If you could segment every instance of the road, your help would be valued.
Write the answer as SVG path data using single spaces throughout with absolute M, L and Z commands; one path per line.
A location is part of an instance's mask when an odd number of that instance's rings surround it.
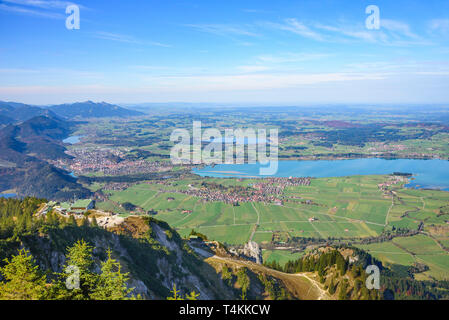
M 268 268 L 262 265 L 245 260 L 239 260 L 215 255 L 210 257 L 206 258 L 206 262 L 217 262 L 246 267 L 254 272 L 260 272 L 274 277 L 281 280 L 284 284 L 295 297 L 304 300 L 331 300 L 333 299 L 325 289 L 324 291 L 323 285 L 313 278 L 314 273 L 301 273 L 291 274 L 282 272 Z

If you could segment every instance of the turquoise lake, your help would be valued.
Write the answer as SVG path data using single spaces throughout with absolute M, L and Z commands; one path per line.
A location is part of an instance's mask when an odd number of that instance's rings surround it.
M 349 176 L 354 175 L 371 175 L 390 174 L 394 172 L 412 173 L 414 179 L 405 187 L 416 188 L 422 188 L 437 189 L 449 191 L 449 161 L 443 160 L 426 160 L 394 159 L 390 160 L 374 158 L 368 158 L 364 159 L 342 160 L 291 161 L 279 161 L 278 170 L 274 177 L 313 177 L 317 178 Z M 260 164 L 219 164 L 214 167 L 208 166 L 201 169 L 193 169 L 193 173 L 203 176 L 225 178 L 234 177 L 241 178 L 268 177 L 259 175 Z
M 75 135 L 73 136 L 71 136 L 63 140 L 64 143 L 75 144 L 80 142 L 80 139 L 84 136 Z

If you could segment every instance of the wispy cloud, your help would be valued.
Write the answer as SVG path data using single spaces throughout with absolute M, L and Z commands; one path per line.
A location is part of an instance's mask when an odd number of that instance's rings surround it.
M 282 53 L 284 54 L 272 55 L 273 54 L 265 55 L 260 55 L 257 59 L 263 62 L 279 64 L 284 63 L 291 63 L 307 61 L 320 59 L 329 57 L 332 54 L 314 53 Z
M 282 30 L 288 31 L 299 35 L 308 38 L 319 41 L 323 41 L 324 39 L 322 35 L 315 31 L 314 31 L 303 23 L 298 21 L 298 20 L 293 18 L 285 19 L 285 23 L 268 23 L 265 25 Z
M 17 5 L 37 7 L 47 9 L 64 9 L 68 6 L 77 3 L 69 1 L 46 0 L 3 0 L 3 2 Z M 77 4 L 80 8 L 87 8 L 83 6 L 78 4 Z
M 238 70 L 244 73 L 254 73 L 266 71 L 271 69 L 270 67 L 262 65 L 246 65 L 242 66 L 238 66 L 237 69 Z
M 412 32 L 410 26 L 406 23 L 399 21 L 388 19 L 381 19 L 380 22 L 381 28 L 383 28 L 393 33 L 407 37 L 415 39 L 419 39 L 419 36 Z
M 309 73 L 307 74 L 276 74 L 224 75 L 190 76 L 155 77 L 149 78 L 147 82 L 136 86 L 128 87 L 119 87 L 115 86 L 109 87 L 100 85 L 66 86 L 57 85 L 41 86 L 43 85 L 27 86 L 0 86 L 0 94 L 28 94 L 33 93 L 44 94 L 67 93 L 75 91 L 84 92 L 86 90 L 99 93 L 104 90 L 109 93 L 116 93 L 120 92 L 133 93 L 163 92 L 168 91 L 173 92 L 174 88 L 179 92 L 208 92 L 212 90 L 217 91 L 230 91 L 260 90 L 301 87 L 307 85 L 314 85 L 322 83 L 333 83 L 355 81 L 378 80 L 384 80 L 389 75 L 380 73 L 371 74 L 361 73 Z
M 147 45 L 163 47 L 171 47 L 170 45 L 152 41 L 141 40 L 129 35 L 120 34 L 108 32 L 99 31 L 94 33 L 94 37 L 105 40 L 107 40 L 126 43 L 132 44 Z
M 247 27 L 235 25 L 221 24 L 188 24 L 184 26 L 190 27 L 202 32 L 210 33 L 223 36 L 243 36 L 256 37 L 260 35 L 252 31 Z
M 0 10 L 19 14 L 39 17 L 43 18 L 56 19 L 65 19 L 65 8 L 70 5 L 76 4 L 77 3 L 69 1 L 47 0 L 2 0 L 2 3 L 0 3 Z M 87 7 L 77 4 L 78 6 L 84 10 L 88 9 Z
M 381 19 L 381 30 L 367 30 L 363 24 L 344 24 L 342 23 L 333 25 L 318 23 L 306 23 L 293 18 L 283 20 L 285 23 L 267 23 L 264 25 L 281 30 L 288 31 L 313 40 L 323 42 L 346 43 L 356 41 L 360 41 L 385 45 L 397 46 L 418 45 L 429 45 L 430 41 L 425 40 L 412 32 L 410 26 L 404 22 L 388 19 Z
M 27 15 L 35 16 L 44 18 L 57 19 L 64 19 L 66 18 L 63 14 L 54 12 L 43 11 L 22 7 L 7 5 L 3 3 L 0 3 L 0 10 L 10 12 Z
M 26 74 L 35 73 L 39 73 L 39 71 L 38 70 L 30 69 L 9 68 L 2 68 L 1 70 L 0 68 L 0 73 L 3 74 Z
M 270 22 L 270 21 L 251 23 L 241 25 L 231 24 L 191 24 L 185 25 L 199 31 L 229 37 L 243 36 L 250 37 L 257 37 L 266 36 L 263 29 L 277 30 L 292 33 L 304 38 L 320 42 L 337 43 L 347 43 L 359 41 L 390 46 L 430 45 L 432 42 L 421 37 L 412 31 L 410 25 L 404 22 L 391 19 L 381 19 L 381 30 L 368 30 L 363 23 L 342 23 L 326 24 L 308 21 L 301 21 L 295 18 L 288 18 L 278 22 Z M 435 20 L 432 24 L 432 29 L 447 30 L 449 31 L 449 20 Z
M 347 40 L 347 38 L 365 41 L 366 42 L 376 42 L 377 39 L 386 37 L 382 32 L 376 32 L 370 31 L 362 27 L 346 26 L 339 25 L 337 26 L 326 25 L 317 23 L 313 26 L 321 31 L 328 32 L 322 36 L 326 41 L 335 42 L 343 41 Z M 345 38 L 336 38 L 335 35 L 339 36 Z

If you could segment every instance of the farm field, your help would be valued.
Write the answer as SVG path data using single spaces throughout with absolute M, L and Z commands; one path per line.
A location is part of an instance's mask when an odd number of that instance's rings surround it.
M 445 228 L 447 216 L 440 214 L 449 201 L 449 193 L 440 191 L 405 189 L 402 182 L 388 187 L 391 193 L 379 188 L 380 184 L 390 181 L 391 176 L 358 176 L 312 179 L 310 186 L 294 186 L 286 187 L 282 195 L 282 204 L 255 202 L 244 202 L 234 205 L 220 201 L 205 201 L 201 198 L 187 193 L 188 188 L 201 188 L 203 182 L 218 184 L 229 187 L 250 187 L 258 179 L 204 178 L 193 176 L 181 180 L 167 181 L 163 184 L 137 184 L 121 191 L 108 191 L 111 200 L 117 203 L 129 202 L 144 209 L 157 211 L 157 218 L 167 222 L 183 235 L 187 235 L 193 229 L 205 234 L 210 238 L 230 244 L 242 244 L 251 239 L 259 243 L 268 243 L 275 239 L 279 241 L 286 241 L 293 237 L 316 238 L 338 238 L 347 239 L 379 236 L 383 231 L 400 228 L 417 229 L 422 222 L 425 232 L 431 232 L 444 243 L 448 244 L 447 232 L 438 232 L 437 227 Z
M 355 245 L 364 250 L 365 250 L 384 263 L 389 264 L 396 264 L 404 266 L 411 266 L 415 263 L 420 263 L 428 266 L 429 270 L 424 272 L 415 274 L 415 278 L 419 280 L 428 280 L 434 278 L 440 280 L 448 280 L 449 268 L 449 253 L 440 247 L 436 241 L 430 237 L 422 234 L 410 237 L 404 237 L 396 238 L 391 241 L 365 245 Z

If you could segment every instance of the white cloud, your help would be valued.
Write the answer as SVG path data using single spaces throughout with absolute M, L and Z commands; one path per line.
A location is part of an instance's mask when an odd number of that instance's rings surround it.
M 53 12 L 41 11 L 36 10 L 22 7 L 12 6 L 1 3 L 0 4 L 0 10 L 5 11 L 34 16 L 53 19 L 64 19 L 67 17 L 62 14 Z
M 331 54 L 315 53 L 282 53 L 284 54 L 272 55 L 260 55 L 257 59 L 263 62 L 279 64 L 286 63 L 302 62 L 304 61 L 317 60 L 325 58 L 332 56 Z
M 389 19 L 381 19 L 380 22 L 381 28 L 384 28 L 391 32 L 397 33 L 407 37 L 416 39 L 419 38 L 417 35 L 412 32 L 410 26 L 407 24 L 403 22 L 398 21 Z
M 339 24 L 333 25 L 318 23 L 305 23 L 293 18 L 284 20 L 283 24 L 267 22 L 259 25 L 280 30 L 288 31 L 306 38 L 321 42 L 340 43 L 348 43 L 356 41 L 360 41 L 390 46 L 428 45 L 432 42 L 423 39 L 411 31 L 410 26 L 404 22 L 388 19 L 381 19 L 382 30 L 367 30 L 364 24 Z
M 4 69 L 0 69 L 0 73 L 7 74 L 24 74 L 35 73 L 39 73 L 39 71 L 38 70 L 30 69 L 9 68 L 2 68 Z
M 68 6 L 76 3 L 69 1 L 47 0 L 49 1 L 41 0 L 2 0 L 2 3 L 0 3 L 0 10 L 5 11 L 26 15 L 34 16 L 43 18 L 56 19 L 65 19 L 66 17 L 64 9 Z M 88 8 L 84 6 L 76 4 L 84 10 L 88 10 Z
M 261 65 L 248 65 L 244 66 L 241 66 L 237 67 L 237 69 L 245 73 L 253 73 L 265 71 L 270 70 L 270 67 Z
M 108 32 L 99 31 L 94 33 L 94 37 L 105 40 L 107 40 L 126 43 L 133 44 L 147 45 L 165 47 L 172 47 L 169 45 L 157 42 L 141 40 L 131 36 L 127 35 Z
M 146 82 L 138 81 L 127 81 L 126 85 L 98 84 L 103 82 L 92 82 L 91 84 L 69 85 L 58 84 L 48 85 L 13 86 L 7 85 L 0 86 L 0 100 L 18 101 L 39 104 L 59 103 L 86 100 L 133 102 L 155 102 L 172 101 L 209 102 L 214 101 L 223 103 L 230 102 L 243 102 L 276 105 L 298 103 L 402 103 L 448 103 L 449 82 L 437 76 L 409 74 L 405 83 L 403 77 L 393 73 L 370 73 L 365 72 L 347 73 L 326 73 L 292 74 L 288 75 L 276 74 L 187 76 L 179 77 L 154 77 Z
M 151 77 L 147 78 L 145 84 L 154 89 L 163 91 L 169 89 L 176 88 L 180 91 L 188 91 L 203 92 L 211 90 L 216 91 L 231 91 L 254 90 L 265 90 L 296 87 L 306 85 L 314 85 L 322 83 L 370 80 L 381 80 L 386 78 L 387 74 L 375 73 L 368 74 L 366 73 L 301 73 L 293 74 L 258 73 L 254 74 L 213 75 L 195 76 L 181 76 Z
M 42 8 L 49 9 L 64 9 L 68 6 L 76 3 L 69 1 L 46 0 L 45 0 L 3 0 L 3 2 L 5 2 L 17 5 L 25 6 L 29 6 Z M 76 4 L 81 8 L 86 8 L 86 7 Z
M 276 28 L 277 28 L 281 30 L 289 31 L 304 37 L 319 41 L 323 41 L 324 40 L 323 36 L 315 31 L 314 31 L 303 23 L 298 21 L 299 20 L 292 18 L 288 18 L 290 19 L 286 19 L 284 24 L 270 23 L 266 24 Z
M 229 35 L 238 36 L 244 36 L 255 37 L 259 35 L 251 31 L 244 27 L 236 25 L 222 24 L 188 24 L 184 26 L 190 27 L 203 32 L 210 33 L 223 36 L 231 36 Z
M 74 86 L 64 86 L 54 85 L 43 86 L 39 85 L 21 86 L 4 86 L 0 87 L 0 94 L 35 93 L 39 92 L 51 94 L 55 93 L 72 92 L 81 88 L 86 88 L 97 89 L 102 88 L 106 90 L 111 89 L 129 93 L 144 91 L 149 89 L 158 91 L 175 90 L 181 92 L 193 90 L 196 92 L 205 92 L 210 90 L 221 91 L 264 90 L 270 89 L 289 88 L 307 85 L 314 85 L 322 83 L 326 83 L 369 80 L 382 80 L 386 78 L 387 74 L 375 73 L 370 74 L 364 73 L 305 73 L 301 74 L 252 74 L 216 75 L 194 76 L 167 76 L 151 77 L 147 78 L 146 83 L 140 82 L 140 85 L 127 87 L 105 86 L 92 85 Z

